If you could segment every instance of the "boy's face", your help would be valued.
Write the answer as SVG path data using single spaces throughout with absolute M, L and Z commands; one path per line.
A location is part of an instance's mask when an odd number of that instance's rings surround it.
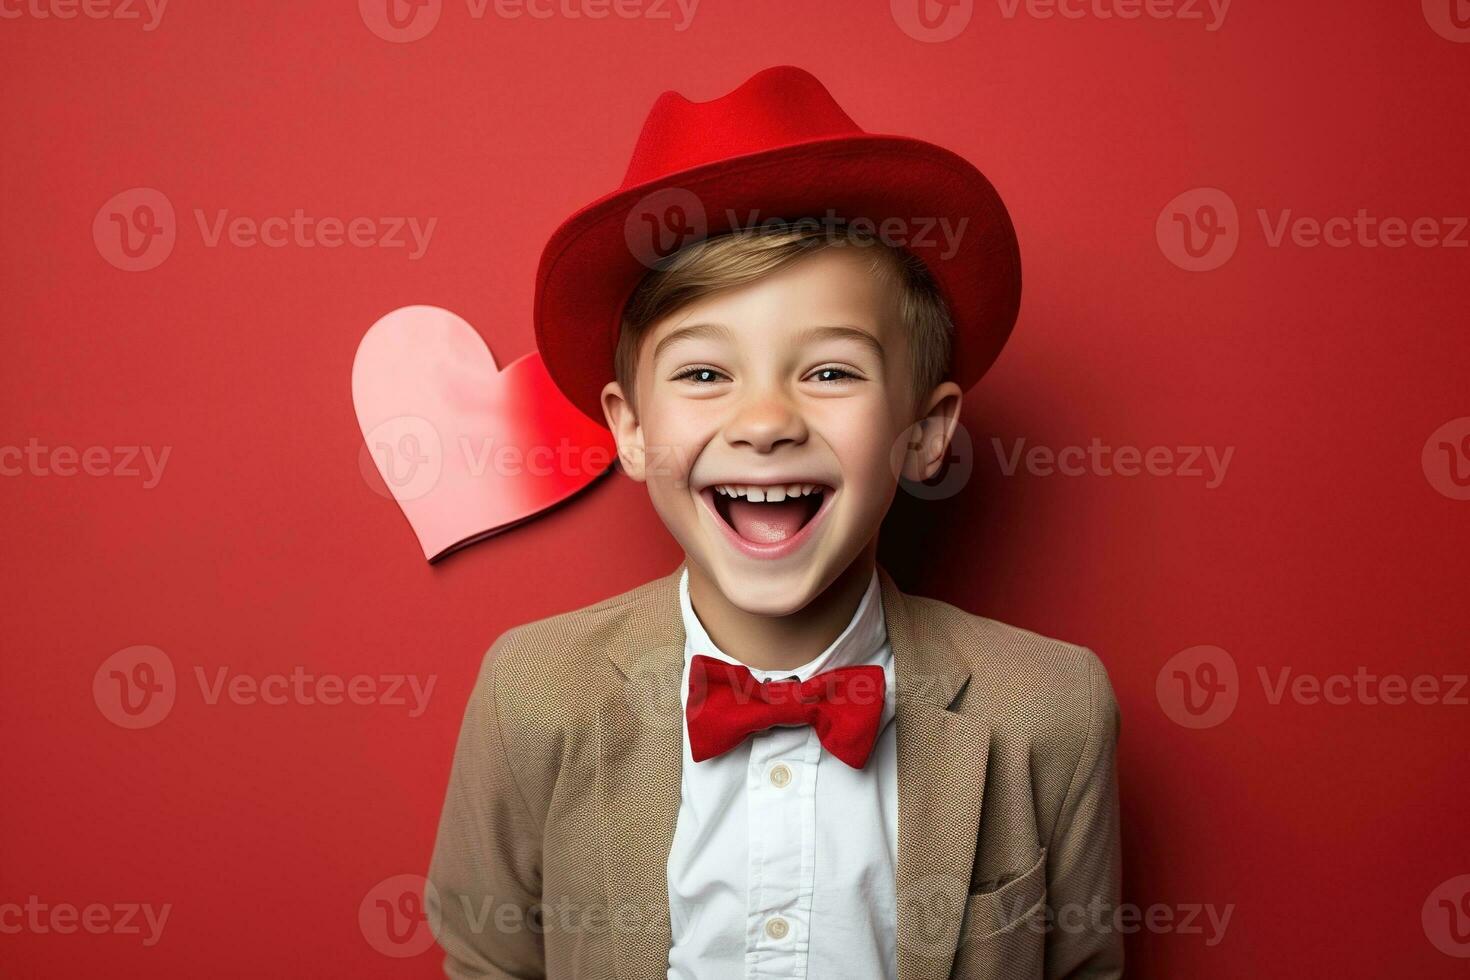
M 949 381 L 935 389 L 916 419 L 907 333 L 898 313 L 896 288 L 867 271 L 871 256 L 864 248 L 833 247 L 805 256 L 758 281 L 709 294 L 653 324 L 640 345 L 635 383 L 637 418 L 616 381 L 603 388 L 603 405 L 628 475 L 647 483 L 653 506 L 692 562 L 710 576 L 733 604 L 751 613 L 775 616 L 797 612 L 828 587 L 875 539 L 900 477 L 923 480 L 938 470 L 957 420 L 962 390 Z M 763 490 L 764 502 L 723 494 L 720 489 L 753 487 Z M 792 486 L 815 486 L 813 493 L 792 497 Z

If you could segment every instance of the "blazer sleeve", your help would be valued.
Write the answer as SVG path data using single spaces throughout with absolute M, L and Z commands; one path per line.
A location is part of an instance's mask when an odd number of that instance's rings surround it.
M 1121 716 L 1105 669 L 1094 653 L 1088 649 L 1089 720 L 1085 740 L 1048 847 L 1048 903 L 1054 916 L 1044 956 L 1045 977 L 1084 980 L 1112 980 L 1123 977 L 1123 935 L 1115 926 L 1114 913 L 1121 899 L 1121 859 L 1119 805 L 1115 758 Z
M 460 729 L 426 889 L 430 925 L 445 952 L 444 971 L 450 979 L 489 978 L 493 980 L 530 980 L 546 976 L 540 912 L 542 831 L 517 783 L 505 732 L 500 657 L 512 631 L 502 635 L 486 654 Z

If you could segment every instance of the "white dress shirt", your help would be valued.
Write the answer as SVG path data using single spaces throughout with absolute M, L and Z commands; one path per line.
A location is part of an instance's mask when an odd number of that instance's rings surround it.
M 812 978 L 816 980 L 896 980 L 897 780 L 893 662 L 876 570 L 851 622 L 824 652 L 799 668 L 775 671 L 750 668 L 755 680 L 808 679 L 816 673 L 844 666 L 874 664 L 883 667 L 887 689 L 877 740 L 863 770 L 854 769 L 824 749 L 811 725 L 781 725 L 756 733 L 723 754 L 695 764 L 684 724 L 681 799 L 668 864 L 672 941 L 669 980 L 763 980 L 767 978 Z M 691 606 L 687 567 L 680 579 L 680 603 L 686 638 L 680 703 L 687 707 L 689 664 L 694 653 L 740 663 L 715 647 Z

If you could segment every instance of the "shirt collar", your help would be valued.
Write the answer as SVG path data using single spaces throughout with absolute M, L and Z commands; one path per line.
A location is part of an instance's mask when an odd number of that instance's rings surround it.
M 746 666 L 757 680 L 781 680 L 794 676 L 803 681 L 820 672 L 840 667 L 867 664 L 876 664 L 890 670 L 892 653 L 888 641 L 878 575 L 876 569 L 852 618 L 839 636 L 817 657 L 794 669 L 764 670 Z M 686 565 L 679 579 L 679 601 L 686 636 L 685 653 L 686 664 L 695 653 L 712 656 L 730 663 L 741 663 L 717 647 L 710 637 L 693 609 L 688 590 L 688 569 Z

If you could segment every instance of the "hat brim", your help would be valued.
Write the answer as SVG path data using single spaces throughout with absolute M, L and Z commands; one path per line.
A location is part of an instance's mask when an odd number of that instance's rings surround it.
M 605 427 L 599 394 L 611 377 L 623 306 L 654 264 L 629 224 L 649 195 L 668 193 L 702 207 L 706 238 L 755 221 L 836 215 L 903 222 L 910 249 L 927 263 L 943 294 L 955 325 L 949 378 L 968 390 L 996 360 L 1017 319 L 1021 285 L 1019 249 L 1013 225 L 999 195 L 979 170 L 954 152 L 913 138 L 869 134 L 812 141 L 719 161 L 611 193 L 574 214 L 554 232 L 540 259 L 534 309 L 535 338 L 550 377 L 577 408 Z M 950 240 L 946 239 L 940 219 L 949 221 Z

